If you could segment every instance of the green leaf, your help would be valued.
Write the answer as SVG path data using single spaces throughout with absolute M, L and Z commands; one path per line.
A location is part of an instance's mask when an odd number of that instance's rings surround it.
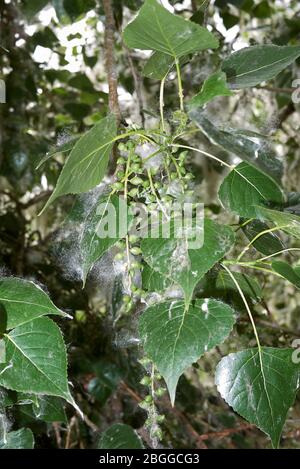
M 161 80 L 168 74 L 174 65 L 174 59 L 172 56 L 159 52 L 154 52 L 147 61 L 144 67 L 142 72 L 143 76 L 147 77 L 152 79 Z
M 153 292 L 161 292 L 165 290 L 172 283 L 171 279 L 167 278 L 156 271 L 149 266 L 150 265 L 145 264 L 145 265 L 142 272 L 142 285 L 145 290 Z
M 200 109 L 195 108 L 189 112 L 190 117 L 199 127 L 212 143 L 219 146 L 230 154 L 234 154 L 243 160 L 251 163 L 266 172 L 270 176 L 277 180 L 275 181 L 280 181 L 283 173 L 283 164 L 277 159 L 275 153 L 268 148 L 265 140 L 257 142 L 257 135 L 253 136 L 255 141 L 251 139 L 250 133 L 246 136 L 244 131 L 231 129 L 226 130 L 222 130 L 213 125 L 205 116 Z
M 63 6 L 66 12 L 74 22 L 77 18 L 86 13 L 90 10 L 94 8 L 95 8 L 95 0 L 63 0 Z
M 252 243 L 252 246 L 258 251 L 267 256 L 280 251 L 285 247 L 279 237 L 275 234 L 271 232 L 272 233 L 267 233 L 258 237 L 256 241 Z M 253 220 L 243 226 L 242 229 L 246 237 L 251 241 L 259 234 L 269 229 L 269 225 L 259 220 Z M 241 218 L 240 223 L 242 224 L 246 222 L 246 219 Z
M 5 439 L 0 440 L 0 449 L 34 449 L 34 438 L 33 434 L 31 430 L 27 428 L 22 428 L 18 430 L 10 432 L 6 434 Z
M 25 280 L 12 277 L 2 277 L 0 280 L 0 304 L 2 303 L 6 310 L 7 317 L 6 330 L 8 330 L 26 323 L 34 319 L 44 315 L 53 314 L 65 317 L 71 317 L 56 307 L 45 292 L 37 285 L 30 281 Z
M 144 345 L 145 352 L 155 364 L 166 381 L 172 403 L 174 406 L 176 388 L 179 378 L 186 368 L 196 361 L 207 351 L 224 341 L 231 331 L 235 321 L 234 312 L 228 305 L 213 299 L 197 300 L 187 308 L 183 301 L 172 301 L 157 304 L 146 309 L 139 320 L 139 333 Z
M 64 398 L 74 406 L 74 402 L 69 390 L 67 378 L 67 365 L 66 350 L 60 329 L 53 321 L 45 317 L 40 317 L 17 327 L 4 336 L 6 348 L 6 364 L 0 364 L 0 385 L 13 390 L 21 392 L 43 395 L 50 395 Z
M 241 289 L 246 297 L 250 298 L 256 302 L 260 300 L 262 296 L 262 289 L 255 279 L 250 277 L 247 275 L 236 272 L 232 272 L 232 274 L 235 278 Z M 215 287 L 218 293 L 224 295 L 223 297 L 231 297 L 233 292 L 238 293 L 236 285 L 231 276 L 226 271 L 222 270 L 218 272 L 216 280 Z
M 169 238 L 146 238 L 142 240 L 141 247 L 144 259 L 154 270 L 165 276 L 182 288 L 187 303 L 191 300 L 195 286 L 208 270 L 210 269 L 230 250 L 234 243 L 234 234 L 231 228 L 224 225 L 222 226 L 209 219 L 204 219 L 204 225 L 203 236 L 204 242 L 203 246 L 197 249 L 192 248 L 185 238 L 179 239 L 171 235 Z M 200 227 L 197 234 L 200 235 Z
M 21 7 L 22 7 L 22 11 L 25 15 L 28 20 L 32 20 L 35 15 L 36 15 L 48 4 L 49 0 L 34 0 L 36 1 L 28 0 L 23 0 Z
M 293 349 L 279 349 L 268 347 L 261 347 L 261 355 L 258 348 L 254 348 L 231 354 L 223 358 L 216 368 L 216 384 L 221 395 L 225 400 L 236 412 L 270 436 L 274 447 L 278 446 L 282 430 L 289 408 L 293 405 L 299 383 L 299 365 L 292 362 Z
M 281 205 L 285 202 L 281 189 L 272 178 L 247 162 L 242 162 L 232 170 L 224 180 L 219 189 L 219 197 L 224 207 L 228 210 L 238 214 L 243 217 L 250 218 L 257 218 L 257 206 L 260 205 L 272 204 Z
M 201 0 L 201 3 L 198 8 L 196 12 L 191 16 L 190 20 L 196 23 L 202 25 L 205 21 L 206 14 L 205 16 L 205 14 L 209 5 L 210 1 L 211 0 Z
M 124 40 L 128 47 L 146 50 L 152 50 L 164 53 L 177 59 L 187 54 L 210 48 L 214 48 L 218 47 L 218 41 L 208 30 L 190 21 L 188 21 L 179 16 L 174 15 L 164 8 L 155 0 L 146 0 L 135 19 L 126 27 L 123 34 Z
M 272 269 L 276 272 L 281 275 L 295 286 L 300 289 L 300 272 L 296 269 L 286 262 L 282 261 L 273 261 L 272 264 Z
M 264 220 L 268 220 L 272 222 L 285 232 L 294 237 L 300 240 L 300 217 L 286 212 L 276 211 L 278 210 L 272 210 L 261 206 L 256 208 L 260 219 Z
M 134 430 L 129 425 L 123 424 L 114 424 L 107 430 L 103 433 L 97 446 L 98 449 L 143 449 L 144 447 L 140 439 Z
M 59 177 L 54 191 L 43 209 L 41 213 L 55 200 L 62 195 L 86 192 L 95 187 L 102 181 L 107 167 L 110 154 L 117 132 L 117 127 L 114 115 L 109 115 L 100 121 L 90 130 L 77 141 L 68 158 Z
M 200 92 L 193 97 L 189 104 L 190 107 L 199 107 L 203 106 L 213 99 L 218 96 L 231 96 L 233 93 L 229 89 L 226 80 L 226 76 L 224 72 L 218 71 L 207 78 L 204 82 Z
M 24 413 L 30 417 L 50 423 L 55 422 L 60 422 L 67 423 L 67 419 L 65 411 L 63 399 L 53 396 L 46 396 L 24 395 L 22 394 L 18 403 Z M 22 399 L 24 402 L 22 406 Z
M 86 218 L 83 231 L 80 240 L 80 248 L 83 260 L 83 284 L 85 284 L 88 273 L 97 260 L 101 258 L 103 254 L 119 240 L 126 236 L 133 217 L 126 204 L 125 200 L 115 195 L 111 195 L 105 196 L 101 195 L 94 205 Z
M 300 55 L 300 46 L 278 46 L 270 44 L 262 45 L 248 47 L 235 52 L 223 61 L 222 70 L 226 73 L 228 81 L 232 89 L 239 89 L 254 86 L 264 81 L 272 79 L 288 66 L 294 62 Z
M 84 73 L 77 73 L 70 79 L 68 83 L 71 87 L 84 91 L 92 93 L 95 91 L 93 83 L 90 80 Z

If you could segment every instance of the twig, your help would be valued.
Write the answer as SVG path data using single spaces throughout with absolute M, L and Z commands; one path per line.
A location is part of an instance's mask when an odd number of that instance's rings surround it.
M 212 432 L 204 434 L 198 436 L 198 439 L 202 441 L 212 439 L 220 438 L 224 438 L 231 435 L 232 434 L 238 433 L 246 430 L 253 429 L 256 427 L 252 424 L 244 424 L 237 427 L 225 429 L 221 431 Z
M 56 442 L 57 444 L 57 448 L 62 448 L 62 440 L 60 432 L 60 427 L 58 422 L 54 422 L 52 425 L 54 430 Z
M 257 86 L 254 88 L 264 90 L 277 93 L 292 93 L 297 89 L 295 88 L 287 88 L 289 87 L 284 88 L 268 86 Z
M 65 449 L 69 449 L 71 444 L 71 436 L 73 427 L 77 427 L 76 426 L 77 417 L 75 416 L 74 415 L 71 419 L 70 423 L 68 427 L 67 434 L 66 438 Z
M 293 102 L 290 102 L 287 106 L 283 108 L 281 112 L 279 113 L 278 120 L 277 124 L 278 128 L 281 128 L 283 124 L 288 118 L 291 115 L 295 112 L 295 107 Z

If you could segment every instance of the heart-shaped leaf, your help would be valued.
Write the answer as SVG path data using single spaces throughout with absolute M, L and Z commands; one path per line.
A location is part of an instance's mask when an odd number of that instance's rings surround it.
M 231 248 L 234 242 L 234 234 L 231 228 L 225 225 L 222 226 L 209 219 L 204 219 L 203 241 L 204 240 L 202 247 L 198 248 L 190 248 L 189 242 L 184 238 L 178 238 L 171 236 L 168 238 L 146 238 L 142 240 L 141 247 L 144 259 L 154 270 L 167 277 L 174 283 L 178 285 L 182 288 L 187 304 L 191 300 L 195 286 L 208 270 L 212 268 Z M 201 233 L 200 227 L 197 235 Z
M 193 97 L 189 103 L 190 107 L 199 107 L 203 106 L 218 96 L 231 96 L 233 93 L 229 89 L 227 84 L 225 72 L 219 71 L 210 76 L 205 80 L 201 89 L 199 93 Z
M 218 365 L 216 372 L 216 384 L 221 395 L 225 400 L 236 412 L 270 436 L 274 447 L 278 446 L 283 427 L 289 408 L 293 405 L 299 384 L 299 377 L 300 365 L 292 362 L 293 349 L 279 349 L 268 347 L 262 347 L 261 349 L 255 348 L 231 354 L 223 358 Z
M 261 45 L 248 47 L 235 52 L 223 61 L 222 70 L 226 73 L 228 81 L 233 89 L 239 89 L 254 86 L 264 81 L 272 79 L 293 62 L 300 56 L 300 46 L 278 46 L 270 44 Z
M 76 194 L 86 192 L 95 187 L 102 181 L 108 164 L 109 157 L 117 132 L 117 127 L 114 115 L 109 115 L 99 122 L 90 130 L 78 140 L 70 153 L 59 177 L 54 191 L 43 209 L 41 213 L 57 198 L 63 195 L 70 194 Z
M 279 205 L 284 203 L 284 197 L 281 189 L 272 178 L 247 162 L 242 162 L 231 171 L 223 181 L 219 190 L 219 198 L 225 208 L 246 218 L 257 218 L 257 205 L 266 205 L 271 203 Z
M 13 390 L 21 392 L 62 397 L 73 405 L 75 404 L 69 390 L 67 378 L 67 365 L 66 350 L 62 335 L 57 325 L 51 319 L 44 317 L 40 317 L 17 327 L 7 334 L 4 335 L 4 339 L 6 348 L 6 364 L 0 364 L 0 385 Z
M 139 320 L 139 333 L 144 345 L 145 352 L 155 364 L 167 383 L 172 404 L 174 404 L 176 388 L 179 378 L 186 368 L 196 361 L 206 352 L 218 344 L 222 343 L 231 332 L 235 319 L 233 310 L 227 305 L 219 301 L 211 299 L 201 299 L 186 307 L 184 301 L 171 301 L 157 304 L 146 309 Z
M 31 321 L 31 320 L 44 315 L 53 314 L 67 317 L 71 317 L 56 307 L 45 292 L 37 285 L 30 281 L 25 280 L 12 277 L 2 277 L 0 280 L 0 304 L 2 303 L 6 311 L 6 330 L 8 330 Z
M 108 429 L 103 433 L 98 444 L 98 449 L 119 449 L 117 450 L 126 449 L 143 449 L 144 447 L 140 439 L 136 433 L 133 428 L 128 425 L 124 424 L 114 424 Z
M 218 41 L 208 30 L 190 21 L 188 21 L 179 16 L 174 15 L 163 7 L 155 0 L 146 0 L 135 19 L 126 27 L 123 34 L 124 40 L 128 47 L 146 50 L 152 50 L 164 53 L 177 59 L 187 54 L 206 49 L 218 47 Z

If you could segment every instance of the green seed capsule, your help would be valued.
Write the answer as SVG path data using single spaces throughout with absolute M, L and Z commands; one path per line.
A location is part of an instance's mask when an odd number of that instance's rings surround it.
M 165 420 L 165 416 L 163 415 L 158 415 L 156 418 L 158 423 L 163 423 Z
M 143 357 L 143 358 L 139 360 L 139 361 L 142 366 L 146 366 L 150 364 L 151 362 L 152 361 L 148 358 L 147 357 Z
M 158 168 L 156 168 L 152 167 L 150 170 L 152 175 L 156 175 L 158 172 Z
M 132 197 L 134 197 L 138 194 L 139 190 L 138 188 L 134 188 L 130 190 L 128 194 Z
M 133 306 L 133 302 L 131 301 L 128 303 L 127 304 L 125 310 L 127 313 L 130 312 Z
M 131 297 L 128 295 L 124 295 L 123 300 L 124 303 L 127 304 L 131 301 Z
M 134 243 L 138 241 L 139 240 L 138 236 L 134 235 L 130 235 L 129 237 L 129 241 L 132 243 Z
M 144 385 L 145 386 L 149 386 L 151 383 L 151 378 L 148 376 L 144 376 L 140 382 L 140 384 Z
M 124 171 L 121 171 L 121 170 L 117 172 L 117 178 L 119 179 L 123 179 L 123 178 L 125 175 Z
M 176 180 L 178 177 L 177 173 L 171 173 L 170 177 L 172 181 L 173 180 Z
M 147 395 L 144 400 L 147 404 L 149 404 L 153 402 L 153 399 L 151 395 Z
M 132 161 L 135 163 L 137 163 L 141 161 L 140 157 L 138 155 L 134 155 L 132 158 Z
M 147 197 L 148 201 L 152 203 L 156 201 L 156 198 L 153 194 L 149 194 Z
M 134 255 L 140 255 L 142 251 L 141 250 L 139 247 L 132 247 L 130 250 L 130 252 Z
M 124 152 L 128 151 L 127 150 L 127 146 L 123 143 L 119 143 L 118 147 L 119 151 Z
M 130 180 L 130 183 L 134 185 L 139 185 L 143 183 L 143 181 L 140 177 L 136 176 L 134 178 Z
M 116 243 L 116 247 L 120 249 L 125 249 L 126 245 L 125 241 L 121 240 Z
M 139 163 L 135 163 L 131 166 L 131 170 L 135 172 L 136 172 L 140 171 L 141 167 Z
M 145 180 L 145 182 L 144 180 L 142 184 L 144 188 L 148 188 L 150 186 L 150 182 L 147 180 Z
M 118 253 L 115 255 L 115 260 L 120 260 L 124 259 L 124 253 L 120 253 L 122 252 Z
M 163 395 L 166 393 L 166 389 L 164 388 L 158 388 L 155 392 L 158 397 L 164 396 Z
M 113 189 L 114 189 L 118 191 L 123 190 L 123 184 L 120 182 L 116 182 L 112 185 Z
M 159 440 L 162 440 L 163 436 L 163 434 L 160 428 L 156 428 L 155 430 L 151 432 L 151 436 L 154 437 L 155 437 Z

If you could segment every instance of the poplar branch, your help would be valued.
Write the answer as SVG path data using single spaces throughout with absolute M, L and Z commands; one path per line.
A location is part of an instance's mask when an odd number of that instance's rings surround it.
M 116 65 L 114 51 L 114 44 L 115 40 L 114 35 L 116 29 L 115 26 L 112 4 L 111 0 L 103 0 L 103 6 L 106 20 L 105 21 L 105 53 L 106 71 L 108 79 L 109 93 L 109 105 L 110 111 L 115 115 L 118 125 L 121 120 L 121 115 L 118 98 L 118 93 L 117 89 L 118 83 L 118 74 L 116 69 Z

